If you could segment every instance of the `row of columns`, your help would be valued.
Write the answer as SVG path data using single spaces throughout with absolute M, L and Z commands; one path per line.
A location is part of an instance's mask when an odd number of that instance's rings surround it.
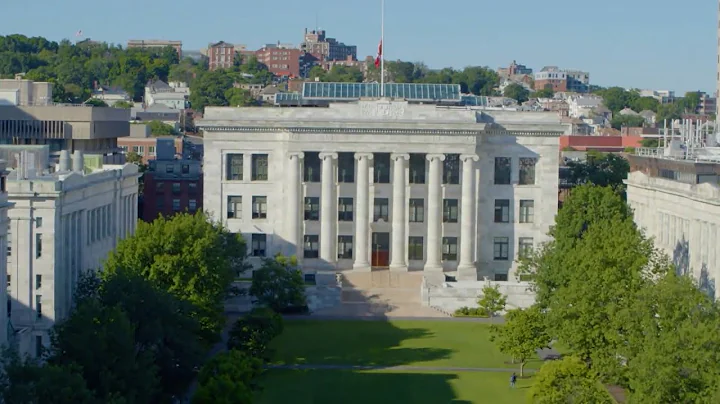
M 476 191 L 475 164 L 478 160 L 477 155 L 461 155 L 462 175 L 460 253 L 458 269 L 458 277 L 462 279 L 476 279 L 476 270 L 474 258 L 475 243 L 475 195 Z M 426 218 L 427 226 L 425 272 L 442 272 L 442 189 L 442 177 L 444 154 L 426 154 L 429 166 Z M 406 153 L 394 153 L 390 156 L 393 163 L 393 193 L 390 270 L 407 270 L 406 247 L 407 238 L 405 218 L 407 177 L 405 168 L 410 156 Z M 369 168 L 373 153 L 356 153 L 357 167 L 355 206 L 354 269 L 365 270 L 370 268 L 369 256 L 370 232 Z M 336 260 L 336 227 L 337 215 L 336 204 L 335 163 L 339 154 L 323 152 L 319 154 L 322 162 L 320 220 L 321 224 L 320 245 L 320 259 L 333 264 Z M 288 241 L 296 246 L 299 253 L 302 245 L 300 230 L 301 216 L 301 160 L 305 157 L 303 152 L 293 152 L 288 155 L 289 160 L 288 179 Z

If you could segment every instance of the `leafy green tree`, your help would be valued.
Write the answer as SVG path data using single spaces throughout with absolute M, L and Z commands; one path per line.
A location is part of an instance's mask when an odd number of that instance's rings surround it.
M 104 102 L 105 101 L 99 99 L 92 98 L 90 99 L 86 100 L 84 104 L 89 106 L 100 107 L 108 107 L 108 104 Z
M 129 109 L 133 107 L 133 103 L 126 101 L 119 101 L 113 104 L 114 109 L 115 108 L 124 109 Z
M 190 86 L 191 93 L 189 99 L 193 109 L 201 111 L 207 106 L 227 106 L 228 102 L 225 96 L 225 92 L 233 87 L 234 79 L 227 71 L 220 69 L 212 71 L 205 72 L 194 80 Z
M 615 403 L 608 392 L 599 381 L 596 374 L 589 370 L 584 362 L 574 357 L 566 357 L 561 360 L 546 362 L 534 377 L 534 382 L 528 394 L 528 402 L 534 404 L 554 404 L 577 403 L 610 404 Z
M 684 113 L 695 114 L 697 111 L 698 106 L 700 103 L 700 93 L 695 91 L 690 92 L 686 92 L 684 98 L 678 102 L 684 109 Z
M 318 76 L 321 78 L 321 81 L 330 82 L 358 82 L 358 83 L 363 81 L 363 73 L 359 68 L 355 67 L 339 65 L 334 65 L 331 69 L 322 76 Z M 311 75 L 313 72 L 311 68 Z
M 258 104 L 258 100 L 253 97 L 251 92 L 247 90 L 239 88 L 230 88 L 225 92 L 225 96 L 228 101 L 229 106 L 245 107 L 246 106 L 254 106 Z
M 681 119 L 684 112 L 684 105 L 680 101 L 675 103 L 665 104 L 660 106 L 657 113 L 656 117 L 656 121 L 661 127 L 664 121 L 668 121 L 668 127 L 671 121 Z
M 630 108 L 638 112 L 641 112 L 645 110 L 649 110 L 655 112 L 657 112 L 660 106 L 660 102 L 656 99 L 652 97 L 646 97 L 639 97 L 635 99 L 631 102 Z
M 585 161 L 573 162 L 575 161 L 568 162 L 568 166 L 570 170 L 570 181 L 575 184 L 584 184 L 588 183 L 603 187 L 608 186 L 615 188 L 619 190 L 624 190 L 624 185 L 623 181 L 627 178 L 630 168 L 629 162 L 623 157 L 617 154 L 611 153 L 604 153 L 589 151 Z
M 505 87 L 504 92 L 504 96 L 510 98 L 515 99 L 518 103 L 522 103 L 528 100 L 530 92 L 523 86 L 519 84 L 515 83 L 511 83 Z
M 142 165 L 143 163 L 143 158 L 138 153 L 134 151 L 131 151 L 126 154 L 126 162 L 129 163 L 133 163 L 138 165 Z
M 639 96 L 637 93 L 627 91 L 620 87 L 612 87 L 607 89 L 597 91 L 596 94 L 600 95 L 603 99 L 603 104 L 615 114 L 621 110 L 632 105 Z
M 478 301 L 479 309 L 491 318 L 496 316 L 506 308 L 507 297 L 500 292 L 498 285 L 493 286 L 487 286 L 482 289 L 482 296 Z
M 656 138 L 643 138 L 640 143 L 642 147 L 652 147 L 654 148 L 659 147 L 659 140 Z
M 532 95 L 536 98 L 553 98 L 554 96 L 554 91 L 550 88 L 543 88 L 545 89 L 538 90 Z
M 289 311 L 307 310 L 304 281 L 301 272 L 297 267 L 296 259 L 279 255 L 272 259 L 265 259 L 259 269 L 254 271 L 251 286 L 249 293 L 261 305 L 270 308 L 279 313 L 285 313 Z
M 170 125 L 163 122 L 156 120 L 154 120 L 147 123 L 147 124 L 150 129 L 152 136 L 158 137 L 163 136 L 177 136 L 178 134 L 174 127 Z
M 520 361 L 520 376 L 524 377 L 524 367 L 528 359 L 536 357 L 537 350 L 545 348 L 549 346 L 551 339 L 547 332 L 542 311 L 538 307 L 534 306 L 527 309 L 517 309 L 508 311 L 505 316 L 505 324 L 500 326 L 494 324 L 491 329 L 491 341 L 495 342 L 501 352 L 510 356 L 515 360 Z
M 282 333 L 283 327 L 283 321 L 282 317 L 271 309 L 267 308 L 255 308 L 249 313 L 237 320 L 230 331 L 227 346 L 229 350 L 236 349 L 256 358 L 270 359 L 268 350 L 268 346 L 271 341 Z
M 262 370 L 262 363 L 259 359 L 251 357 L 236 350 L 231 350 L 219 354 L 212 358 L 203 367 L 198 378 L 198 388 L 192 399 L 192 404 L 249 404 L 253 402 L 253 391 L 256 387 L 256 381 Z
M 638 115 L 625 115 L 617 114 L 611 119 L 611 124 L 612 128 L 620 130 L 623 127 L 641 127 L 645 125 L 645 120 L 642 116 Z
M 111 252 L 106 262 L 103 274 L 105 278 L 121 272 L 137 274 L 150 281 L 159 289 L 168 291 L 175 296 L 192 304 L 197 310 L 196 317 L 209 340 L 216 339 L 224 324 L 224 303 L 233 280 L 238 272 L 244 270 L 244 259 L 246 255 L 246 244 L 240 235 L 231 233 L 217 223 L 210 222 L 205 213 L 199 212 L 193 215 L 187 214 L 174 215 L 170 218 L 159 218 L 151 223 L 139 222 L 134 235 L 121 241 L 115 251 Z

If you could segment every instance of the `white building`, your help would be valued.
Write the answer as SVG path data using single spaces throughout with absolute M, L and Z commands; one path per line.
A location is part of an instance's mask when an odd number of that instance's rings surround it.
M 197 125 L 204 130 L 204 207 L 216 219 L 223 221 L 230 230 L 245 235 L 253 261 L 279 253 L 297 256 L 304 270 L 329 269 L 367 271 L 376 266 L 398 271 L 421 270 L 431 278 L 443 277 L 442 272 L 455 272 L 460 280 L 476 280 L 478 275 L 506 281 L 513 273 L 518 252 L 547 240 L 548 227 L 553 224 L 558 204 L 559 136 L 568 131 L 556 113 L 477 110 L 470 107 L 442 107 L 382 99 L 330 104 L 325 108 L 206 108 L 204 118 Z M 341 97 L 350 98 L 343 89 Z
M 8 231 L 9 226 L 8 219 L 8 210 L 14 205 L 8 201 L 8 196 L 6 188 L 7 182 L 6 162 L 0 159 L 0 279 L 7 277 L 7 273 Z M 7 310 L 0 310 L 0 346 L 4 345 L 9 341 L 10 331 L 13 329 L 9 325 Z M 8 301 L 8 289 L 0 289 L 2 292 L 0 295 L 0 301 Z
M 170 84 L 164 82 L 160 80 L 155 80 L 147 83 L 144 94 L 144 103 L 146 107 L 158 104 L 163 105 L 171 109 L 182 110 L 187 107 L 187 102 L 190 92 L 189 88 L 186 83 L 174 82 Z
M 10 299 L 11 321 L 20 352 L 36 355 L 42 345 L 49 345 L 48 331 L 55 322 L 66 317 L 71 311 L 73 294 L 79 274 L 83 271 L 100 269 L 103 261 L 119 240 L 134 232 L 137 220 L 138 168 L 134 164 L 103 166 L 99 158 L 89 156 L 84 158 L 81 152 L 76 152 L 71 163 L 68 152 L 61 152 L 60 162 L 55 173 L 38 173 L 25 162 L 33 159 L 29 152 L 24 151 L 17 170 L 11 173 L 7 185 L 9 200 L 16 205 L 9 212 L 7 287 Z
M 570 96 L 567 100 L 569 116 L 573 118 L 590 118 L 593 114 L 593 110 L 601 106 L 603 101 L 603 98 L 592 96 Z

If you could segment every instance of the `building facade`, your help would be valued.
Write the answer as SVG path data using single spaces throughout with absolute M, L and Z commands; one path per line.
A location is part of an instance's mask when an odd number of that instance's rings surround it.
M 182 59 L 182 41 L 164 40 L 129 40 L 127 44 L 127 48 L 157 49 L 161 49 L 167 47 L 172 47 L 177 53 L 179 59 Z
M 309 53 L 317 56 L 321 61 L 346 60 L 350 57 L 354 60 L 357 60 L 357 47 L 353 45 L 347 45 L 338 41 L 334 38 L 327 38 L 325 30 L 317 30 L 309 31 L 305 29 L 304 40 L 300 47 L 303 52 Z
M 116 246 L 118 241 L 134 232 L 137 220 L 138 188 L 138 167 L 133 164 L 105 166 L 76 152 L 71 161 L 69 153 L 63 152 L 55 173 L 33 173 L 23 167 L 23 160 L 11 175 L 7 184 L 9 201 L 16 205 L 9 212 L 7 285 L 10 299 L 9 306 L 10 317 L 20 351 L 37 357 L 42 347 L 49 344 L 48 332 L 56 321 L 66 318 L 71 311 L 73 294 L 79 275 L 85 271 L 100 269 L 103 261 Z
M 8 235 L 9 225 L 8 212 L 14 205 L 9 201 L 7 191 L 7 179 L 6 162 L 0 159 L 0 279 L 8 279 L 7 254 L 8 256 Z M 9 319 L 7 310 L 0 310 L 0 346 L 13 342 L 12 329 Z M 2 290 L 0 296 L 1 301 L 9 301 L 8 288 Z
M 566 73 L 559 71 L 543 71 L 534 74 L 535 81 L 534 84 L 534 90 L 552 89 L 555 92 L 563 92 L 568 91 L 568 82 Z
M 332 103 L 326 108 L 208 108 L 198 126 L 204 130 L 204 209 L 234 232 L 242 233 L 246 238 L 253 261 L 279 253 L 297 256 L 304 270 L 329 269 L 368 271 L 377 266 L 399 271 L 418 270 L 429 276 L 443 276 L 443 271 L 455 272 L 458 279 L 477 280 L 479 275 L 505 281 L 515 272 L 517 256 L 544 241 L 557 211 L 559 136 L 567 130 L 556 114 L 507 111 L 485 111 L 464 107 L 441 107 L 408 103 L 404 101 L 371 100 L 346 103 Z
M 44 106 L 53 104 L 52 95 L 53 84 L 46 82 L 36 82 L 29 80 L 22 79 L 22 76 L 19 76 L 15 79 L 0 79 L 0 106 L 5 105 L 36 106 Z
M 302 52 L 298 49 L 288 47 L 266 46 L 254 52 L 259 62 L 265 64 L 270 72 L 279 77 L 291 77 L 293 78 L 300 77 L 300 60 Z
M 234 63 L 235 53 L 235 49 L 234 45 L 221 41 L 220 42 L 209 45 L 207 49 L 207 55 L 209 62 L 209 70 L 224 69 L 232 67 Z

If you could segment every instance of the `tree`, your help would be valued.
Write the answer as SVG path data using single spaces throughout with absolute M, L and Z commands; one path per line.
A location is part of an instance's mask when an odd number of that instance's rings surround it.
M 157 120 L 153 120 L 148 123 L 152 136 L 158 137 L 163 136 L 177 136 L 177 132 L 173 126 Z
M 640 143 L 642 147 L 648 147 L 655 148 L 659 147 L 659 140 L 656 138 L 643 138 Z
M 238 88 L 230 88 L 225 92 L 225 96 L 228 101 L 229 106 L 242 107 L 250 106 L 254 106 L 258 104 L 257 98 L 256 100 L 250 91 L 244 89 Z
M 528 402 L 535 404 L 587 403 L 600 404 L 611 404 L 615 402 L 599 381 L 596 375 L 588 369 L 584 362 L 577 358 L 568 356 L 558 361 L 546 362 L 534 377 L 534 382 L 528 394 Z
M 133 107 L 134 106 L 133 103 L 126 101 L 119 101 L 113 104 L 114 109 L 115 108 L 124 109 L 129 109 Z
M 639 95 L 634 93 L 629 92 L 620 87 L 612 87 L 607 89 L 597 91 L 596 94 L 600 95 L 603 99 L 603 104 L 615 114 L 626 107 L 629 107 Z
M 629 162 L 623 157 L 617 154 L 611 153 L 603 153 L 592 151 L 587 153 L 587 160 L 577 162 L 571 161 L 567 164 L 570 170 L 570 181 L 574 184 L 592 184 L 603 187 L 608 186 L 612 187 L 621 191 L 624 189 L 624 181 L 627 177 L 630 170 Z
M 660 102 L 656 99 L 652 97 L 646 97 L 638 97 L 632 101 L 630 107 L 637 112 L 641 112 L 645 110 L 649 110 L 655 112 L 657 112 L 660 106 Z
M 192 400 L 193 404 L 249 404 L 253 402 L 253 391 L 256 387 L 255 381 L 262 371 L 262 363 L 259 359 L 251 357 L 236 350 L 231 350 L 219 354 L 212 358 L 203 367 L 198 378 L 198 388 Z
M 505 324 L 501 326 L 493 325 L 491 329 L 491 341 L 495 342 L 502 353 L 509 355 L 515 360 L 520 360 L 520 376 L 524 377 L 524 367 L 527 360 L 536 356 L 537 350 L 545 348 L 549 346 L 551 339 L 546 330 L 542 311 L 538 307 L 534 306 L 527 309 L 517 309 L 508 311 L 505 316 Z
M 202 111 L 206 106 L 227 106 L 228 102 L 225 96 L 225 92 L 233 87 L 234 79 L 225 70 L 219 69 L 217 70 L 205 72 L 195 79 L 192 83 L 190 87 L 191 92 L 189 100 L 193 108 L 198 111 Z
M 617 114 L 611 119 L 611 124 L 612 128 L 620 130 L 623 127 L 641 127 L 645 125 L 645 120 L 642 116 L 638 115 L 625 115 Z
M 108 107 L 108 104 L 104 102 L 105 101 L 99 99 L 92 98 L 90 99 L 86 100 L 84 104 L 89 106 L 98 107 Z
M 529 90 L 520 84 L 516 83 L 511 83 L 505 87 L 503 94 L 506 97 L 514 99 L 519 103 L 523 103 L 529 99 L 529 94 L 530 94 Z
M 174 215 L 170 218 L 159 218 L 151 223 L 139 222 L 135 235 L 121 241 L 115 251 L 110 253 L 103 272 L 104 279 L 118 272 L 135 273 L 148 280 L 161 290 L 165 290 L 182 300 L 189 301 L 196 309 L 195 316 L 199 321 L 208 339 L 215 340 L 224 324 L 224 303 L 232 282 L 239 271 L 245 270 L 244 259 L 246 255 L 246 244 L 240 235 L 231 233 L 217 223 L 210 222 L 204 213 L 199 212 L 193 215 L 187 214 Z
M 700 92 L 693 91 L 691 92 L 686 92 L 685 96 L 682 100 L 678 101 L 680 105 L 684 108 L 684 113 L 695 114 L 697 111 L 698 106 L 700 103 Z
M 507 298 L 499 290 L 498 285 L 493 286 L 487 286 L 482 289 L 483 296 L 478 301 L 479 309 L 490 317 L 494 317 L 505 309 Z
M 253 296 L 258 304 L 270 308 L 279 313 L 285 313 L 289 311 L 307 310 L 304 281 L 301 273 L 297 268 L 296 258 L 279 255 L 272 259 L 264 259 L 262 267 L 254 272 L 249 293 Z
M 684 105 L 678 101 L 674 103 L 666 104 L 660 106 L 657 113 L 656 117 L 656 121 L 660 126 L 666 121 L 668 121 L 668 127 L 671 121 L 681 119 L 684 112 Z
M 251 312 L 237 320 L 230 331 L 227 346 L 229 350 L 235 349 L 243 352 L 252 357 L 258 358 L 269 359 L 268 350 L 268 344 L 276 337 L 282 333 L 283 327 L 283 322 L 282 317 L 271 309 L 267 308 L 255 308 Z
M 554 91 L 550 88 L 543 88 L 545 89 L 538 90 L 534 93 L 534 97 L 537 98 L 553 98 L 554 96 Z
M 138 154 L 137 152 L 133 151 L 129 151 L 126 155 L 126 162 L 128 163 L 132 163 L 138 165 L 142 165 L 143 163 L 143 157 Z

